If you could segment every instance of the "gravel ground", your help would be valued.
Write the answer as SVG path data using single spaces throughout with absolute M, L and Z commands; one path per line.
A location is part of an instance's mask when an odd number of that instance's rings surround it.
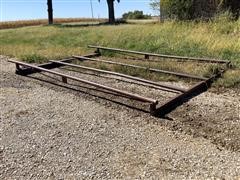
M 36 74 L 31 78 L 14 75 L 15 66 L 7 62 L 3 55 L 0 59 L 0 80 L 1 84 L 0 105 L 1 112 L 0 127 L 0 179 L 85 179 L 170 179 L 204 179 L 208 178 L 235 179 L 240 179 L 240 131 L 239 109 L 240 98 L 238 90 L 232 90 L 222 93 L 207 92 L 197 97 L 169 114 L 168 120 L 155 118 L 146 113 L 120 104 L 115 102 L 123 102 L 132 106 L 138 104 L 111 95 L 107 95 L 84 88 L 72 86 L 68 89 L 41 81 L 36 79 L 42 79 L 51 82 L 57 82 L 52 79 L 43 75 Z M 161 100 L 171 97 L 171 93 L 159 95 L 159 91 L 142 86 L 140 90 L 136 85 L 114 80 L 110 77 L 104 78 L 83 74 L 79 76 L 115 87 L 126 89 L 143 94 L 148 94 Z M 141 105 L 140 110 L 145 108 Z

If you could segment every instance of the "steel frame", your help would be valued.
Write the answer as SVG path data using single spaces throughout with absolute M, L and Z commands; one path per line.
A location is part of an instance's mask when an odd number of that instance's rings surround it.
M 38 65 L 38 66 L 18 61 L 10 60 L 8 61 L 16 64 L 16 74 L 25 76 L 31 74 L 40 72 L 44 72 L 59 76 L 61 77 L 63 83 L 68 83 L 68 79 L 106 90 L 112 92 L 114 92 L 125 97 L 150 104 L 149 109 L 151 114 L 158 117 L 162 117 L 169 113 L 179 106 L 185 102 L 202 93 L 206 91 L 211 85 L 214 80 L 222 75 L 229 65 L 231 61 L 197 58 L 193 58 L 177 56 L 172 56 L 134 51 L 112 48 L 103 47 L 99 46 L 88 46 L 91 48 L 97 48 L 95 53 L 82 56 L 72 56 L 72 58 L 65 59 L 57 61 L 50 60 L 48 63 Z M 93 58 L 96 57 L 101 56 L 100 50 L 108 50 L 116 52 L 123 52 L 144 55 L 145 58 L 149 59 L 149 56 L 153 56 L 167 58 L 172 58 L 184 60 L 200 61 L 201 62 L 211 63 L 226 64 L 227 66 L 219 72 L 212 77 L 208 78 L 204 77 L 200 77 L 189 74 L 180 73 L 150 68 L 150 69 L 142 66 L 120 63 L 116 62 L 103 60 Z M 61 73 L 51 70 L 52 69 L 61 67 L 62 66 L 68 66 L 87 70 L 101 73 L 110 74 L 116 76 L 122 77 L 139 82 L 146 84 L 147 86 L 155 88 L 177 94 L 177 95 L 163 104 L 158 107 L 158 100 L 146 97 L 140 95 L 117 89 L 103 85 L 83 79 L 75 77 L 65 74 Z M 148 80 L 120 73 L 98 69 L 80 65 L 72 64 L 70 63 L 74 60 L 89 61 L 93 61 L 106 63 L 111 64 L 115 64 L 134 68 L 147 69 L 151 71 L 160 73 L 169 74 L 182 77 L 200 80 L 201 81 L 188 89 L 184 89 L 176 86 L 161 84 L 161 83 Z
M 115 48 L 112 48 L 100 46 L 88 45 L 89 48 L 94 48 L 96 49 L 96 53 L 99 53 L 100 55 L 100 50 L 105 50 L 119 52 L 129 53 L 133 54 L 144 55 L 145 59 L 149 59 L 149 57 L 158 57 L 172 59 L 185 60 L 202 62 L 207 63 L 215 63 L 226 64 L 230 64 L 230 61 L 226 60 L 213 59 L 205 58 L 188 57 L 184 56 L 177 56 L 171 55 L 159 54 L 144 52 L 128 50 Z

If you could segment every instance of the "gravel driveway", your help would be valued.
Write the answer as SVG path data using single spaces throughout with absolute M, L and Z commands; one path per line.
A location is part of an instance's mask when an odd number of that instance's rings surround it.
M 7 58 L 0 55 L 0 85 L 1 89 L 0 100 L 1 117 L 0 122 L 0 179 L 125 179 L 204 179 L 209 178 L 240 179 L 240 126 L 239 113 L 240 95 L 237 90 L 233 91 L 229 90 L 224 93 L 218 93 L 208 92 L 201 95 L 182 106 L 170 114 L 168 120 L 155 118 L 146 113 L 110 101 L 92 94 L 92 90 L 75 91 L 37 80 L 37 78 L 44 79 L 43 75 L 36 74 L 32 78 L 15 75 L 15 66 L 7 62 Z M 117 86 L 127 86 L 121 81 L 106 80 L 106 84 L 111 84 Z M 153 96 L 155 91 L 149 90 Z M 131 84 L 131 89 L 135 89 L 134 85 Z M 85 74 L 84 77 L 91 76 Z

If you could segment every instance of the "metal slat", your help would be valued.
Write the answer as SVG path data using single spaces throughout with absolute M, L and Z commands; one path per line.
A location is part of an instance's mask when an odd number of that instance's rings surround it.
M 35 73 L 41 72 L 41 70 L 39 70 L 31 68 L 27 67 L 29 68 L 23 68 L 19 71 L 17 67 L 16 72 L 16 73 L 20 75 L 27 75 Z M 47 69 L 52 69 L 57 68 L 63 66 L 59 64 L 49 63 L 50 62 L 38 65 L 38 67 L 41 67 Z M 97 53 L 94 53 L 90 54 L 84 55 L 84 57 L 94 57 L 100 55 Z M 62 62 L 70 62 L 76 59 L 74 58 L 69 58 L 60 60 Z
M 104 47 L 100 46 L 88 45 L 89 48 L 95 48 L 105 50 L 120 52 L 132 53 L 133 54 L 145 55 L 145 57 L 153 56 L 158 57 L 174 59 L 185 60 L 189 60 L 202 62 L 211 63 L 218 63 L 225 64 L 223 63 L 229 64 L 230 62 L 231 61 L 223 60 L 214 59 L 202 58 L 189 57 L 183 56 L 177 56 L 171 55 L 159 54 L 144 52 L 135 51 L 131 50 L 127 50 L 115 48 Z
M 208 89 L 210 84 L 209 85 L 206 81 L 202 81 L 190 88 L 185 93 L 178 95 L 175 97 L 174 97 L 162 105 L 158 108 L 156 110 L 154 115 L 160 117 L 162 117 L 169 113 L 175 109 L 179 106 L 186 102 L 192 98 L 204 92 Z
M 151 103 L 156 106 L 158 103 L 158 101 L 153 99 L 141 96 L 140 95 L 131 93 L 117 89 L 106 86 L 82 79 L 68 75 L 64 74 L 54 71 L 50 70 L 40 67 L 26 63 L 18 61 L 10 60 L 8 61 L 22 66 L 28 67 L 39 70 L 43 72 L 45 72 L 56 75 L 73 80 L 90 85 L 96 87 L 100 88 L 114 92 L 133 98 L 133 99 L 145 102 Z
M 178 88 L 178 90 L 174 89 L 169 90 L 171 89 L 166 85 L 161 84 L 153 81 L 147 80 L 140 78 L 119 73 L 110 71 L 103 70 L 89 67 L 73 64 L 63 62 L 55 61 L 50 60 L 50 62 L 56 63 L 72 67 L 80 68 L 82 69 L 89 70 L 102 73 L 114 75 L 130 79 L 145 83 L 153 85 L 156 87 L 161 87 L 161 90 L 168 91 L 175 93 L 184 92 L 187 90 L 183 89 Z M 163 89 L 164 88 L 166 89 Z
M 122 63 L 110 61 L 97 59 L 91 58 L 80 56 L 72 56 L 75 58 L 85 60 L 101 62 L 110 64 L 114 64 L 124 66 L 131 67 L 135 68 L 148 70 L 152 72 L 155 72 L 168 74 L 177 76 L 181 77 L 194 79 L 201 80 L 207 80 L 208 78 L 196 76 L 187 74 L 174 72 L 170 71 L 162 70 L 153 68 L 149 68 L 142 66 L 135 65 Z

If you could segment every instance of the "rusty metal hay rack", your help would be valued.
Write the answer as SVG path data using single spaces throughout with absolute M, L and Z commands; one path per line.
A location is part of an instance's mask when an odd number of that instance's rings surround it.
M 173 56 L 143 52 L 126 50 L 120 49 L 97 46 L 89 46 L 87 47 L 96 49 L 95 53 L 90 54 L 82 56 L 73 56 L 70 58 L 57 61 L 50 60 L 48 63 L 38 65 L 34 65 L 18 61 L 10 60 L 8 61 L 16 64 L 16 74 L 22 75 L 26 76 L 31 74 L 40 72 L 44 72 L 55 75 L 61 77 L 63 83 L 68 83 L 68 79 L 75 81 L 98 88 L 106 90 L 110 92 L 114 92 L 127 98 L 132 99 L 146 103 L 149 103 L 149 110 L 152 115 L 160 117 L 164 116 L 185 102 L 198 95 L 206 91 L 211 85 L 216 78 L 221 77 L 222 73 L 229 67 L 231 61 L 213 59 L 199 58 L 186 57 L 178 56 Z M 223 65 L 227 65 L 219 71 L 210 78 L 188 74 L 157 69 L 153 68 L 149 68 L 142 66 L 123 63 L 99 59 L 97 57 L 101 56 L 101 51 L 112 51 L 116 53 L 122 52 L 132 54 L 143 55 L 144 58 L 148 60 L 150 56 L 161 58 L 165 58 L 174 59 L 185 61 L 194 61 L 208 63 L 225 64 Z M 163 91 L 165 91 L 177 94 L 176 96 L 161 105 L 158 106 L 158 100 L 122 90 L 114 88 L 100 84 L 76 77 L 54 71 L 52 69 L 61 67 L 63 66 L 67 66 L 86 70 L 101 73 L 108 74 L 132 80 L 146 84 L 150 87 L 153 87 Z M 171 85 L 167 85 L 163 83 L 157 82 L 152 81 L 137 77 L 124 74 L 80 65 L 75 64 L 71 63 L 75 60 L 86 61 L 91 61 L 98 62 L 123 66 L 140 69 L 146 69 L 151 72 L 163 73 L 168 75 L 172 75 L 184 78 L 188 78 L 198 80 L 199 82 L 190 88 L 186 89 L 179 87 Z

